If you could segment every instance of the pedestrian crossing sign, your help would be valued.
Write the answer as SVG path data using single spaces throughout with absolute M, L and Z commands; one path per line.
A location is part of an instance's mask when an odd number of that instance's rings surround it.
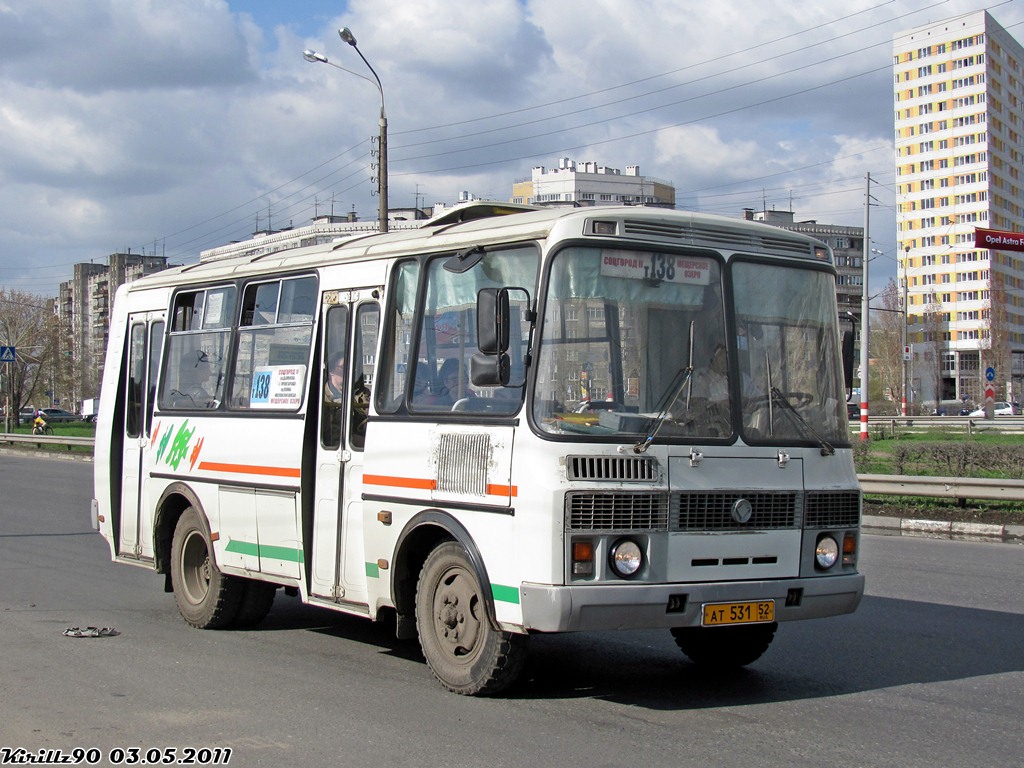
M 11 363 L 15 362 L 16 356 L 16 348 L 12 346 L 0 346 L 0 363 Z

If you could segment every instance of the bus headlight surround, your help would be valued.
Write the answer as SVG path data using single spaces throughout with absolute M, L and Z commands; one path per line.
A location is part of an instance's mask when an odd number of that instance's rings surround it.
M 824 534 L 818 537 L 815 552 L 815 559 L 817 567 L 822 570 L 827 570 L 834 566 L 839 557 L 840 549 L 836 540 L 832 535 Z
M 643 553 L 639 544 L 632 539 L 625 538 L 617 540 L 609 551 L 609 561 L 611 568 L 616 575 L 623 578 L 630 578 L 638 574 L 643 565 Z

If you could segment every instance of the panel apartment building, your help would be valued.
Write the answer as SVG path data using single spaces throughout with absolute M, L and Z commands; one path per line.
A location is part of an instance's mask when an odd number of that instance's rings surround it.
M 986 368 L 995 368 L 996 399 L 1020 399 L 1024 370 L 1024 253 L 975 248 L 975 228 L 1022 232 L 1024 223 L 1024 49 L 985 10 L 897 33 L 894 38 L 894 89 L 899 279 L 906 285 L 908 342 L 913 345 L 911 388 L 919 400 L 968 399 L 978 402 L 983 396 Z
M 67 395 L 72 410 L 78 407 L 82 399 L 98 397 L 109 330 L 111 310 L 117 286 L 169 267 L 165 256 L 149 256 L 126 253 L 115 253 L 108 256 L 106 263 L 81 263 L 74 265 L 72 279 L 61 283 L 57 309 L 71 369 Z

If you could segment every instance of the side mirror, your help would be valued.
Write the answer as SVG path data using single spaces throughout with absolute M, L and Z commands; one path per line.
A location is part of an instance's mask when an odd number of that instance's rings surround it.
M 510 360 L 509 355 L 503 352 L 492 355 L 478 353 L 474 354 L 470 361 L 470 379 L 473 385 L 487 387 L 508 386 L 510 379 Z
M 503 288 L 484 288 L 477 293 L 477 347 L 485 355 L 502 355 L 509 349 L 510 328 L 509 290 Z

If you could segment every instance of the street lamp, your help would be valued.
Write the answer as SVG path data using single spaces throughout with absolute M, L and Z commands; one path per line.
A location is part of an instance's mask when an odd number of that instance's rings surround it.
M 902 331 L 902 386 L 903 390 L 902 397 L 902 414 L 905 418 L 908 414 L 908 364 L 909 360 L 908 343 L 908 275 L 910 251 L 909 243 L 905 248 L 905 256 L 903 264 L 902 295 L 903 324 Z
M 340 37 L 344 42 L 353 47 L 373 75 L 373 80 L 329 61 L 326 56 L 308 49 L 302 54 L 307 61 L 329 64 L 375 84 L 380 94 L 381 102 L 379 124 L 379 157 L 378 180 L 379 214 L 379 231 L 385 233 L 389 231 L 388 216 L 388 171 L 387 148 L 387 120 L 385 108 L 384 94 L 381 82 L 376 72 L 358 48 L 356 39 L 348 28 L 344 27 L 338 31 Z

